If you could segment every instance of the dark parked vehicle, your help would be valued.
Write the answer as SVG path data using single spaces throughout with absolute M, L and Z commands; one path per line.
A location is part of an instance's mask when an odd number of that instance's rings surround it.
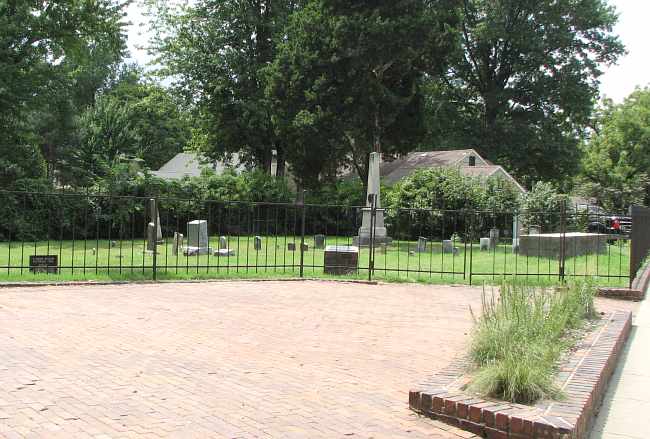
M 590 205 L 579 205 L 575 207 L 577 211 L 587 212 L 588 218 L 588 222 L 587 231 L 591 233 L 600 233 L 604 234 L 629 236 L 632 225 L 631 217 L 628 216 L 614 215 L 608 213 L 598 206 Z

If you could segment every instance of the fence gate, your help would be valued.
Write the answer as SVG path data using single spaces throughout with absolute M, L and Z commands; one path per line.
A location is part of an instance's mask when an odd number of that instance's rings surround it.
M 630 264 L 630 286 L 634 279 L 644 260 L 650 251 L 650 208 L 638 206 L 631 206 L 631 213 L 632 220 L 631 239 Z

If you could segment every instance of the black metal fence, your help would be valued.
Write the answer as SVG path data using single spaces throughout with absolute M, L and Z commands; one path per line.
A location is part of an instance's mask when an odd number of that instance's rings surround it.
M 614 215 L 597 210 L 566 208 L 551 212 L 418 209 L 368 209 L 362 206 L 315 205 L 299 203 L 256 203 L 208 200 L 63 193 L 36 193 L 0 191 L 0 200 L 4 212 L 0 218 L 0 280 L 29 280 L 57 276 L 67 279 L 139 278 L 150 279 L 245 277 L 324 276 L 325 251 L 327 246 L 357 246 L 359 262 L 351 276 L 367 279 L 414 280 L 437 282 L 475 282 L 513 276 L 543 282 L 555 282 L 570 278 L 597 277 L 602 284 L 626 285 L 631 277 L 630 228 L 626 215 Z M 384 223 L 389 240 L 374 233 L 358 241 L 359 230 L 364 224 L 364 214 L 371 223 L 370 231 Z
M 630 270 L 632 278 L 642 266 L 643 262 L 650 255 L 650 208 L 637 206 L 632 206 L 631 211 L 631 243 L 632 241 L 630 256 Z

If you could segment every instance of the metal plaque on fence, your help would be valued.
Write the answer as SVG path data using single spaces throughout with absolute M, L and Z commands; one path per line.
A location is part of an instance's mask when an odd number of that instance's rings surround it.
M 58 274 L 58 255 L 31 255 L 29 259 L 29 268 L 30 272 L 37 273 L 41 273 Z

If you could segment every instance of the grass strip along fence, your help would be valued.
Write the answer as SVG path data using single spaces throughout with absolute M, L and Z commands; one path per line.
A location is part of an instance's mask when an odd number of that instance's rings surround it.
M 477 320 L 470 351 L 470 357 L 476 369 L 468 389 L 486 396 L 517 403 L 530 404 L 542 399 L 557 399 L 562 397 L 562 391 L 557 387 L 555 376 L 560 357 L 572 347 L 580 330 L 588 319 L 595 317 L 593 300 L 596 289 L 590 282 L 578 282 L 565 288 L 541 289 L 514 283 L 503 283 L 498 295 L 483 295 L 482 316 Z
M 362 206 L 317 205 L 298 203 L 260 203 L 158 197 L 155 202 L 160 218 L 151 216 L 151 198 L 96 194 L 19 192 L 0 191 L 0 199 L 6 213 L 0 218 L 0 281 L 135 280 L 172 279 L 332 277 L 324 273 L 324 247 L 332 245 L 353 245 L 362 223 Z M 436 283 L 499 283 L 505 278 L 524 278 L 529 283 L 548 285 L 562 280 L 595 277 L 602 286 L 628 286 L 630 273 L 630 240 L 626 237 L 597 234 L 597 252 L 580 252 L 568 239 L 555 255 L 518 252 L 514 232 L 524 233 L 557 234 L 586 231 L 590 221 L 599 221 L 605 218 L 584 217 L 580 212 L 508 212 L 431 209 L 388 209 L 383 210 L 391 243 L 359 247 L 357 270 L 345 278 Z M 207 246 L 211 251 L 192 257 L 174 249 L 174 235 L 184 234 L 184 245 L 188 245 L 188 223 L 196 220 L 207 221 Z M 37 273 L 30 264 L 30 256 L 56 255 L 57 268 L 48 273 Z M 158 222 L 162 236 L 152 253 L 148 247 L 147 230 L 149 222 Z M 233 253 L 226 256 L 214 254 L 223 241 Z M 480 243 L 492 235 L 491 245 L 486 247 Z

